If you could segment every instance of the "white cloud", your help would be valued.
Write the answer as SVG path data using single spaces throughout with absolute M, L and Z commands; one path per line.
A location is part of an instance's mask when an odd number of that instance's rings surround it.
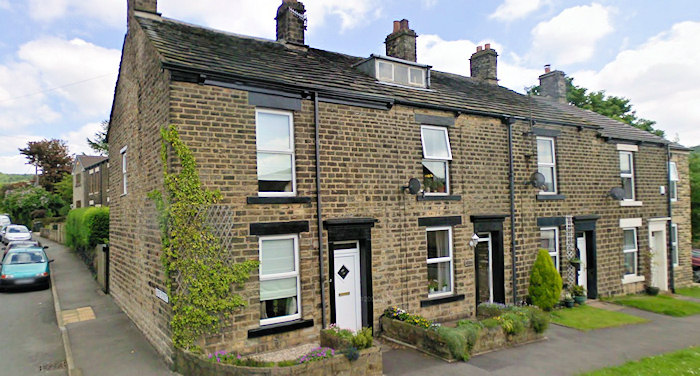
M 0 0 L 0 9 L 10 10 L 11 8 L 11 6 L 9 0 Z
M 39 71 L 29 63 L 11 63 L 6 65 L 0 65 L 0 132 L 5 132 L 15 129 L 20 129 L 28 125 L 38 123 L 49 123 L 58 119 L 61 115 L 45 103 L 46 95 L 40 94 L 43 89 Z
M 276 30 L 275 15 L 281 1 L 275 0 L 241 1 L 235 3 L 225 0 L 163 0 L 158 3 L 159 11 L 166 17 L 184 20 L 209 27 L 241 34 L 274 39 Z M 308 22 L 309 35 L 333 18 L 338 18 L 341 31 L 354 28 L 365 24 L 379 16 L 381 9 L 380 0 L 357 0 L 353 1 L 337 0 L 306 0 L 304 3 Z
M 588 61 L 593 56 L 597 42 L 614 30 L 611 20 L 611 13 L 615 10 L 610 7 L 605 7 L 596 3 L 586 6 L 577 6 L 566 9 L 556 16 L 548 21 L 542 22 L 535 26 L 532 31 L 533 41 L 533 47 L 531 52 L 540 62 L 546 58 L 545 62 L 563 65 Z
M 9 154 L 0 156 L 0 172 L 9 173 L 34 173 L 34 168 L 30 165 L 26 165 L 27 159 L 19 153 L 18 149 L 26 147 L 29 141 L 38 141 L 42 139 L 42 137 L 24 134 L 17 134 L 15 135 L 4 135 L 0 136 L 0 145 L 3 145 L 2 151 Z
M 594 90 L 606 90 L 607 94 L 629 98 L 637 111 L 638 116 L 657 121 L 657 127 L 664 129 L 669 137 L 679 134 L 681 143 L 689 146 L 700 145 L 700 128 L 697 124 L 700 119 L 700 107 L 697 102 L 700 97 L 700 48 L 700 22 L 683 22 L 673 25 L 670 29 L 651 38 L 638 47 L 620 52 L 613 61 L 604 66 L 599 72 L 589 71 L 574 72 L 570 75 L 575 78 L 574 84 Z
M 96 154 L 89 146 L 86 141 L 87 138 L 94 138 L 95 133 L 102 130 L 100 123 L 89 123 L 76 130 L 65 133 L 60 136 L 61 139 L 67 142 L 70 154 L 85 154 L 92 155 Z
M 469 40 L 462 40 L 446 41 L 437 35 L 421 35 L 417 40 L 417 52 L 419 61 L 433 66 L 433 69 L 468 76 L 470 75 L 470 64 L 469 59 L 476 50 L 476 46 L 491 42 L 491 47 L 499 53 L 498 70 L 499 85 L 506 87 L 519 92 L 524 92 L 523 88 L 537 83 L 537 77 L 542 73 L 537 70 L 525 68 L 519 64 L 520 58 L 513 54 L 504 54 L 505 47 L 496 42 L 487 41 L 473 42 Z
M 67 16 L 77 16 L 81 17 L 86 16 L 113 27 L 122 27 L 125 25 L 126 13 L 126 1 L 122 0 L 101 0 L 97 1 L 75 0 L 29 0 L 29 16 L 33 19 L 38 21 L 47 22 L 63 18 Z
M 504 21 L 512 21 L 518 19 L 523 18 L 542 7 L 546 2 L 542 0 L 505 0 L 505 2 L 498 6 L 496 10 L 488 18 Z
M 439 0 L 421 0 L 422 4 L 424 8 L 428 9 L 432 8 L 436 6 Z

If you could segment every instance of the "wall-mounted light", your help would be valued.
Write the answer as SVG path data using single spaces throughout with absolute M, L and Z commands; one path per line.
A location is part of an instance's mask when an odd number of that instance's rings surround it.
M 478 235 L 477 234 L 473 234 L 470 241 L 469 242 L 469 246 L 473 248 L 474 248 L 477 246 L 480 239 Z

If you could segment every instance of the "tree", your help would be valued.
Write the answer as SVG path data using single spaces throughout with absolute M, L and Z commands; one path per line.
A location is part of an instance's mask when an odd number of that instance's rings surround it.
M 689 160 L 689 170 L 691 190 L 691 213 L 692 235 L 692 239 L 694 247 L 700 247 L 700 151 L 697 146 L 694 151 L 690 153 Z
M 104 119 L 101 123 L 101 130 L 95 133 L 94 139 L 87 138 L 87 142 L 91 149 L 100 154 L 107 155 L 109 150 L 108 151 L 107 133 L 109 126 L 109 121 Z
M 50 217 L 56 214 L 64 204 L 63 200 L 57 195 L 51 193 L 40 187 L 28 186 L 30 187 L 19 188 L 8 192 L 2 201 L 2 205 L 11 215 L 15 223 L 27 225 L 29 228 L 33 219 L 45 217 Z
M 661 137 L 665 137 L 664 131 L 653 127 L 656 123 L 655 121 L 637 117 L 632 105 L 629 99 L 623 97 L 607 96 L 604 90 L 591 92 L 587 89 L 573 84 L 574 77 L 566 77 L 567 85 L 566 99 L 568 103 L 577 107 L 589 110 L 611 118 L 628 124 Z M 528 94 L 535 95 L 540 95 L 540 86 L 526 88 Z
M 548 251 L 544 249 L 540 249 L 532 269 L 530 277 L 530 284 L 528 288 L 529 296 L 533 304 L 546 311 L 551 310 L 559 300 L 562 288 L 562 279 L 555 267 Z
M 20 154 L 25 155 L 29 162 L 27 163 L 34 165 L 37 171 L 38 178 L 38 170 L 41 170 L 41 175 L 38 182 L 48 191 L 53 191 L 54 185 L 62 179 L 65 174 L 70 173 L 72 159 L 69 155 L 65 141 L 56 139 L 49 140 L 45 139 L 41 141 L 29 141 L 25 149 L 19 149 Z

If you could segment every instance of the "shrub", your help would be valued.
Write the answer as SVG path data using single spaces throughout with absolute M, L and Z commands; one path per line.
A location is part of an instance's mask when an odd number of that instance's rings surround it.
M 444 340 L 446 343 L 450 352 L 454 358 L 466 361 L 469 359 L 469 352 L 468 339 L 460 332 L 457 329 L 443 326 L 437 328 L 437 332 L 440 338 Z
M 500 322 L 493 318 L 487 318 L 489 319 L 482 320 L 481 323 L 484 327 L 490 329 L 495 328 L 500 326 Z
M 503 329 L 506 334 L 512 335 L 516 335 L 522 333 L 529 325 L 529 321 L 525 313 L 521 312 L 508 312 L 494 318 L 500 325 Z
M 358 349 L 355 347 L 348 347 L 344 352 L 345 357 L 350 361 L 355 361 L 359 358 L 359 354 L 360 356 Z
M 529 315 L 530 327 L 537 333 L 542 333 L 547 330 L 550 320 L 550 316 L 546 313 L 536 307 L 529 307 L 528 311 Z
M 354 348 L 359 350 L 368 348 L 372 346 L 373 340 L 372 329 L 368 327 L 369 328 L 363 328 L 359 331 L 351 338 L 351 342 Z
M 89 207 L 74 209 L 69 212 L 66 221 L 66 245 L 75 250 L 91 250 L 98 244 L 108 241 L 109 233 L 109 208 L 105 207 Z
M 562 288 L 562 281 L 561 277 L 555 268 L 548 251 L 544 249 L 540 249 L 532 269 L 530 279 L 530 284 L 528 288 L 529 295 L 533 304 L 546 311 L 551 310 L 559 300 Z

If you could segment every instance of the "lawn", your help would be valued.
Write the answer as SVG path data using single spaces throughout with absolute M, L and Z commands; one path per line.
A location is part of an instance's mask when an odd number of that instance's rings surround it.
M 676 289 L 676 294 L 682 295 L 686 296 L 700 299 L 700 287 L 685 287 L 687 288 L 682 288 Z
M 630 295 L 620 297 L 612 298 L 608 301 L 619 304 L 657 313 L 663 314 L 676 317 L 680 317 L 692 315 L 700 313 L 700 303 L 676 299 L 672 297 L 661 295 L 657 296 L 637 295 Z
M 661 355 L 643 358 L 638 361 L 628 362 L 621 366 L 605 368 L 588 373 L 581 374 L 581 376 L 603 376 L 626 375 L 644 376 L 661 375 L 672 375 L 676 376 L 693 375 L 697 375 L 700 368 L 700 347 L 693 347 L 686 349 Z
M 648 322 L 648 320 L 635 316 L 619 312 L 611 311 L 593 307 L 586 305 L 573 308 L 556 310 L 552 312 L 552 322 L 561 325 L 584 331 L 641 323 Z

